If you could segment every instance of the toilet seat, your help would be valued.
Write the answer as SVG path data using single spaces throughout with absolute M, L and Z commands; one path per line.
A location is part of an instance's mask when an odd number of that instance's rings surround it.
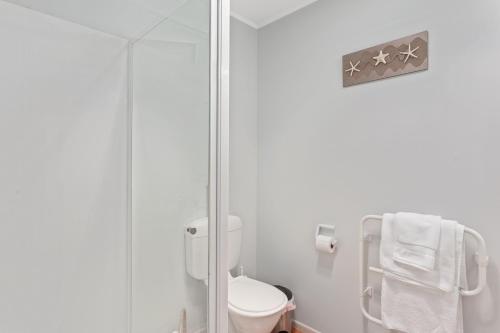
M 278 289 L 266 283 L 245 277 L 238 277 L 230 281 L 229 286 L 228 304 L 230 310 L 248 317 L 256 317 L 267 316 L 283 310 L 286 306 L 288 302 L 286 295 Z

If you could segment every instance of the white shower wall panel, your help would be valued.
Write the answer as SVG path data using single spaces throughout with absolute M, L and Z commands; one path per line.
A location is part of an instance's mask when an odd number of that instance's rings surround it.
M 31 333 L 122 333 L 127 331 L 127 223 L 126 217 L 127 113 L 127 45 L 126 41 L 20 7 L 0 1 L 0 39 L 2 43 L 0 55 L 0 273 L 0 332 Z

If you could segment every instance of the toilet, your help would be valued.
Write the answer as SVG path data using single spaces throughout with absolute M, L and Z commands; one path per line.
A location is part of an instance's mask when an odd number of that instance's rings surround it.
M 230 216 L 228 220 L 228 302 L 229 316 L 237 333 L 270 333 L 278 322 L 288 302 L 286 295 L 278 289 L 271 285 L 245 276 L 232 277 L 229 271 L 237 266 L 240 256 L 243 224 L 240 218 L 236 216 Z M 202 218 L 186 225 L 185 235 L 186 268 L 189 275 L 193 278 L 207 282 L 208 274 L 208 218 Z

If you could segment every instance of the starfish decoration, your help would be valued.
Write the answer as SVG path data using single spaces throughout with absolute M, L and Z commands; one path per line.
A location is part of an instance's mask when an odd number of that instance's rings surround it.
M 348 69 L 344 71 L 346 72 L 350 72 L 350 76 L 352 77 L 354 73 L 355 72 L 360 72 L 360 71 L 357 67 L 360 63 L 360 61 L 359 61 L 354 65 L 351 60 L 350 62 L 350 66 L 352 66 Z
M 408 51 L 404 52 L 400 52 L 400 54 L 405 55 L 404 63 L 406 63 L 409 59 L 410 57 L 414 58 L 418 58 L 418 57 L 414 52 L 418 50 L 421 47 L 417 47 L 414 49 L 411 48 L 411 42 L 408 46 Z
M 378 66 L 380 63 L 387 64 L 386 59 L 389 55 L 388 53 L 383 53 L 383 50 L 380 50 L 378 55 L 372 58 L 377 61 L 376 62 L 375 66 Z

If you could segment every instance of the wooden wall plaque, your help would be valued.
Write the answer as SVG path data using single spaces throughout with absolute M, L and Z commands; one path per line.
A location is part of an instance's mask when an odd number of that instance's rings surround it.
M 346 87 L 372 81 L 378 80 L 428 69 L 428 32 L 425 31 L 420 33 L 405 37 L 397 40 L 382 44 L 343 56 L 343 86 Z

